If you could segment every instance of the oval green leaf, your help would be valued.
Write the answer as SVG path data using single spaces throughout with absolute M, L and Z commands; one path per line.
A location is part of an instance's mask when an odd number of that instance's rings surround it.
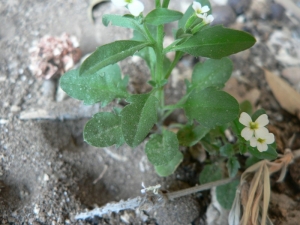
M 174 173 L 174 172 L 180 164 L 182 162 L 183 158 L 183 154 L 179 151 L 178 151 L 174 158 L 165 165 L 155 166 L 155 170 L 158 175 L 162 177 L 165 177 L 170 175 Z
M 210 165 L 205 165 L 204 169 L 201 172 L 199 179 L 200 184 L 203 184 L 216 181 L 222 179 L 222 172 L 221 167 L 215 164 L 208 164 Z
M 216 126 L 220 126 L 234 120 L 234 119 L 238 117 L 239 111 L 239 105 L 237 101 L 230 95 L 223 91 L 219 91 L 212 88 L 207 88 L 203 90 L 198 87 L 192 91 L 184 105 L 184 109 L 188 118 L 191 120 L 194 119 L 198 121 L 201 125 L 208 128 L 212 128 Z
M 147 143 L 145 149 L 145 151 L 149 161 L 155 166 L 165 165 L 173 159 L 176 155 L 178 151 L 179 147 L 178 141 L 176 136 L 177 135 L 172 132 L 164 129 L 162 134 L 153 134 L 150 139 Z
M 186 125 L 186 126 L 180 129 L 177 134 L 177 137 L 181 146 L 192 146 L 196 144 L 211 130 L 201 126 Z
M 199 56 L 217 59 L 231 55 L 249 48 L 254 45 L 256 41 L 254 37 L 248 33 L 243 31 L 235 30 L 223 27 L 221 24 L 217 26 L 209 27 L 200 31 L 195 35 L 190 38 L 185 42 L 171 49 L 171 51 L 182 51 L 190 54 L 194 56 Z
M 84 131 L 84 140 L 89 144 L 96 147 L 106 147 L 111 146 L 115 144 L 118 146 L 122 145 L 124 142 L 124 140 L 121 129 L 121 118 L 118 116 L 112 113 L 106 112 L 101 112 L 96 114 L 95 114 L 92 119 L 89 120 L 85 126 Z
M 171 10 L 164 8 L 157 8 L 159 9 L 155 9 L 148 14 L 145 18 L 145 22 L 152 25 L 156 25 L 156 26 L 172 22 L 179 20 L 183 15 L 182 13 L 177 11 Z
M 194 68 L 192 76 L 192 85 L 193 87 L 198 86 L 202 88 L 200 89 L 204 89 L 207 87 L 215 87 L 219 89 L 224 87 L 225 83 L 227 82 L 231 75 L 233 66 L 232 61 L 228 58 L 224 58 L 220 59 L 209 59 L 207 60 L 203 63 L 197 63 L 195 67 Z
M 147 135 L 153 126 L 157 121 L 157 112 L 158 102 L 157 98 L 152 95 L 148 94 L 141 94 L 137 95 L 133 95 L 126 100 L 131 103 L 123 108 L 121 112 L 121 117 L 122 131 L 126 142 L 130 147 L 135 147 L 141 143 Z
M 234 200 L 236 192 L 237 186 L 239 185 L 239 181 L 237 180 L 235 180 L 230 183 L 216 187 L 216 195 L 217 199 L 221 206 L 225 209 L 230 210 Z
M 128 77 L 121 79 L 121 72 L 119 66 L 115 64 L 103 68 L 98 72 L 88 76 L 79 76 L 79 70 L 73 70 L 69 71 L 63 75 L 60 79 L 60 87 L 70 96 L 76 99 L 83 100 L 85 104 L 93 104 L 98 102 L 102 102 L 102 105 L 105 105 L 117 98 L 125 98 L 129 95 L 127 92 Z
M 101 46 L 84 61 L 80 68 L 80 75 L 87 75 L 96 73 L 96 72 L 104 67 L 122 60 L 129 56 L 131 56 L 136 52 L 144 48 L 145 47 L 151 45 L 149 44 L 151 43 L 128 40 L 121 40 L 123 41 L 118 41 Z

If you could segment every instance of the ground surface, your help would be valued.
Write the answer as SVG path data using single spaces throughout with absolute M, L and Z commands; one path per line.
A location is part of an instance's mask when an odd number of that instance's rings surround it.
M 94 13 L 96 24 L 89 23 L 87 16 L 88 0 L 62 0 L 52 1 L 26 0 L 0 0 L 0 147 L 0 224 L 93 224 L 170 224 L 206 224 L 205 211 L 210 201 L 209 192 L 181 199 L 165 206 L 164 210 L 157 210 L 149 215 L 136 214 L 132 210 L 88 221 L 75 221 L 74 216 L 79 212 L 111 202 L 140 195 L 141 181 L 148 185 L 162 184 L 163 189 L 171 191 L 196 185 L 203 164 L 192 158 L 188 151 L 183 149 L 185 160 L 175 174 L 167 178 L 159 178 L 154 172 L 143 151 L 144 143 L 133 150 L 128 147 L 99 149 L 89 146 L 83 141 L 82 132 L 84 125 L 93 114 L 100 110 L 98 106 L 88 107 L 73 99 L 67 98 L 61 101 L 56 101 L 57 80 L 47 81 L 35 78 L 28 68 L 29 62 L 29 49 L 33 42 L 47 34 L 58 36 L 65 32 L 78 37 L 83 54 L 91 52 L 99 45 L 130 37 L 132 33 L 113 27 L 105 28 L 101 23 L 101 16 L 105 13 L 116 13 L 123 14 L 126 10 L 116 9 L 109 3 L 104 3 L 97 7 Z M 250 99 L 257 108 L 261 107 L 265 108 L 270 117 L 272 131 L 277 137 L 278 152 L 282 153 L 288 145 L 288 140 L 294 133 L 296 137 L 291 149 L 300 149 L 300 120 L 281 108 L 270 90 L 262 69 L 265 68 L 282 77 L 287 68 L 297 68 L 293 74 L 284 78 L 296 89 L 300 90 L 299 18 L 292 15 L 288 8 L 283 8 L 269 1 L 259 1 L 232 1 L 243 5 L 234 5 L 237 14 L 228 6 L 215 6 L 215 13 L 219 12 L 219 21 L 232 27 L 250 32 L 256 37 L 258 43 L 251 49 L 233 56 L 234 68 L 233 78 L 229 83 L 227 90 L 241 100 Z M 272 196 L 269 213 L 274 224 L 282 224 L 297 225 L 300 218 L 300 159 L 290 167 L 285 182 L 279 184 L 272 182 Z M 191 68 L 197 59 L 184 57 L 174 71 L 170 85 L 171 91 L 167 93 L 167 102 L 174 102 L 183 92 L 183 79 L 191 75 Z M 124 74 L 131 74 L 130 92 L 144 92 L 150 87 L 144 84 L 148 73 L 143 62 L 129 59 L 121 63 Z M 183 10 L 187 8 L 188 1 L 171 1 L 172 8 Z M 180 121 L 184 119 L 180 112 L 170 118 Z M 152 1 L 144 1 L 148 12 Z M 100 180 L 93 182 L 104 172 Z

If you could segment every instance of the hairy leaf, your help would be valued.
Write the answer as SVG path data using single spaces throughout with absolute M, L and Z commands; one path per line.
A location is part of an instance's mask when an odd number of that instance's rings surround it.
M 108 26 L 111 22 L 111 25 L 128 28 L 134 29 L 142 34 L 144 34 L 144 30 L 140 20 L 137 19 L 137 18 L 129 16 L 125 16 L 117 15 L 105 14 L 107 15 L 103 15 L 102 19 L 102 23 L 106 26 Z
M 203 184 L 216 181 L 222 179 L 222 172 L 221 167 L 215 164 L 208 164 L 210 165 L 205 165 L 204 169 L 202 170 L 199 178 L 200 184 Z
M 180 164 L 182 162 L 183 158 L 183 154 L 179 151 L 178 151 L 175 157 L 165 165 L 155 166 L 155 170 L 158 175 L 162 177 L 165 177 L 170 175 L 174 173 L 174 172 Z
M 239 185 L 239 181 L 237 180 L 235 180 L 230 183 L 216 187 L 216 195 L 217 199 L 221 206 L 225 209 L 230 210 L 234 200 L 236 192 L 237 186 Z
M 204 127 L 200 126 L 198 126 L 186 125 L 186 126 L 180 129 L 177 134 L 177 137 L 181 146 L 192 146 L 198 143 L 209 131 L 210 130 Z
M 121 119 L 119 116 L 112 113 L 106 112 L 102 112 L 95 114 L 92 119 L 89 120 L 85 126 L 84 131 L 84 140 L 89 144 L 93 146 L 100 147 L 106 147 L 111 146 L 115 144 L 118 146 L 122 145 L 124 142 L 124 140 L 121 129 Z
M 248 151 L 255 157 L 259 159 L 263 159 L 272 160 L 276 159 L 278 156 L 277 152 L 276 151 L 276 147 L 275 149 L 272 145 L 268 145 L 268 147 L 267 151 L 261 152 L 258 151 L 257 148 L 254 148 L 250 146 L 248 147 Z
M 118 41 L 101 46 L 84 61 L 80 68 L 80 75 L 87 75 L 96 73 L 96 72 L 104 67 L 122 60 L 129 56 L 131 56 L 136 52 L 144 48 L 145 47 L 151 45 L 149 44 L 151 43 L 128 40 L 121 40 L 123 41 Z
M 216 90 L 212 88 L 207 88 L 203 90 L 198 87 L 192 91 L 184 105 L 184 108 L 187 116 L 190 120 L 195 119 L 202 125 L 208 128 L 212 128 L 215 126 L 220 126 L 233 120 L 238 117 L 239 111 L 239 105 L 237 101 L 230 95 L 225 92 Z
M 148 14 L 145 18 L 145 22 L 149 24 L 156 25 L 156 26 L 172 22 L 179 20 L 183 15 L 181 12 L 176 11 L 165 8 L 157 8 L 159 9 L 155 9 Z
M 88 76 L 79 76 L 79 70 L 73 70 L 69 71 L 63 75 L 60 79 L 60 87 L 70 96 L 77 99 L 84 101 L 84 104 L 93 104 L 98 102 L 102 102 L 102 105 L 105 105 L 113 100 L 117 98 L 125 98 L 129 95 L 126 89 L 128 82 L 128 76 L 123 79 L 121 77 L 121 72 L 118 65 L 114 64 L 103 68 L 98 72 Z
M 155 166 L 165 165 L 173 159 L 176 155 L 178 151 L 179 147 L 178 141 L 176 136 L 177 135 L 172 132 L 164 129 L 162 134 L 153 134 L 148 142 L 147 142 L 145 150 L 147 156 L 149 161 Z
M 253 36 L 243 31 L 235 30 L 223 27 L 221 24 L 217 26 L 209 27 L 202 30 L 193 36 L 183 43 L 172 48 L 171 51 L 182 51 L 190 54 L 194 56 L 199 56 L 217 59 L 231 55 L 249 48 L 254 45 L 256 41 Z
M 207 60 L 203 63 L 198 63 L 194 68 L 192 76 L 192 86 L 194 87 L 199 86 L 199 88 L 204 89 L 208 87 L 215 87 L 219 89 L 224 87 L 225 83 L 227 82 L 231 75 L 233 66 L 231 60 L 228 58 L 224 58 L 220 59 L 209 59 Z
M 232 177 L 233 177 L 237 174 L 238 170 L 240 167 L 240 165 L 238 159 L 234 156 L 232 157 L 230 157 L 227 162 L 226 166 L 227 166 L 229 172 L 229 176 Z
M 122 126 L 122 131 L 126 142 L 130 147 L 135 147 L 141 143 L 147 135 L 153 126 L 157 121 L 157 112 L 158 102 L 157 98 L 150 94 L 141 94 L 137 95 L 133 95 L 126 100 L 131 103 L 123 108 L 121 112 L 121 116 L 122 118 L 121 122 Z

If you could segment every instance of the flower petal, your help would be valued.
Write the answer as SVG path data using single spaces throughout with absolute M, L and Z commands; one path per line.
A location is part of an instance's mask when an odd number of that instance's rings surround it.
M 254 132 L 256 138 L 259 139 L 257 138 L 266 139 L 267 137 L 267 136 L 269 133 L 268 129 L 264 127 L 259 127 L 261 128 L 256 129 Z
M 252 121 L 251 117 L 246 113 L 244 112 L 242 112 L 239 119 L 239 122 L 245 126 L 249 127 L 251 125 L 249 125 Z
M 268 147 L 266 143 L 263 143 L 257 142 L 257 147 L 258 151 L 262 152 L 267 151 Z
M 263 114 L 257 118 L 255 122 L 259 124 L 259 127 L 261 127 L 265 126 L 269 123 L 268 116 L 265 114 Z
M 268 144 L 272 144 L 275 140 L 274 134 L 272 133 L 268 133 L 267 137 L 266 135 L 265 143 Z
M 209 11 L 211 9 L 207 6 L 203 6 L 201 9 L 202 13 L 205 13 Z
M 211 23 L 214 19 L 215 18 L 211 15 L 208 16 L 204 19 L 206 24 Z
M 130 4 L 128 4 L 128 8 L 131 14 L 135 16 L 137 16 L 144 10 L 144 6 L 142 2 L 138 1 L 134 1 Z
M 117 6 L 126 6 L 128 3 L 124 0 L 112 0 L 112 3 Z
M 198 2 L 194 1 L 192 6 L 193 8 L 196 12 L 200 9 L 201 11 L 201 4 Z
M 253 136 L 250 140 L 250 146 L 252 147 L 256 147 L 257 145 L 257 139 L 254 137 Z
M 254 131 L 247 127 L 246 127 L 242 130 L 241 135 L 245 140 L 249 141 L 253 135 Z

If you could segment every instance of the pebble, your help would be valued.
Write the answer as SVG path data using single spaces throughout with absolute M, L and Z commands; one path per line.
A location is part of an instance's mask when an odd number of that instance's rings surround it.
M 228 3 L 230 5 L 237 15 L 239 15 L 245 12 L 249 7 L 251 3 L 251 0 L 229 0 Z
M 230 6 L 226 5 L 225 5 L 214 6 L 213 11 L 214 20 L 211 25 L 222 24 L 226 26 L 227 26 L 235 22 L 236 18 L 235 12 L 233 10 Z
M 43 84 L 42 85 L 42 92 L 44 97 L 51 99 L 53 99 L 55 94 L 54 95 L 55 91 L 55 82 L 52 80 L 44 80 Z
M 10 109 L 11 112 L 19 112 L 21 109 L 19 106 L 13 105 L 12 105 Z
M 278 20 L 282 20 L 284 16 L 285 12 L 285 8 L 280 4 L 276 3 L 271 3 L 271 15 L 272 19 Z

